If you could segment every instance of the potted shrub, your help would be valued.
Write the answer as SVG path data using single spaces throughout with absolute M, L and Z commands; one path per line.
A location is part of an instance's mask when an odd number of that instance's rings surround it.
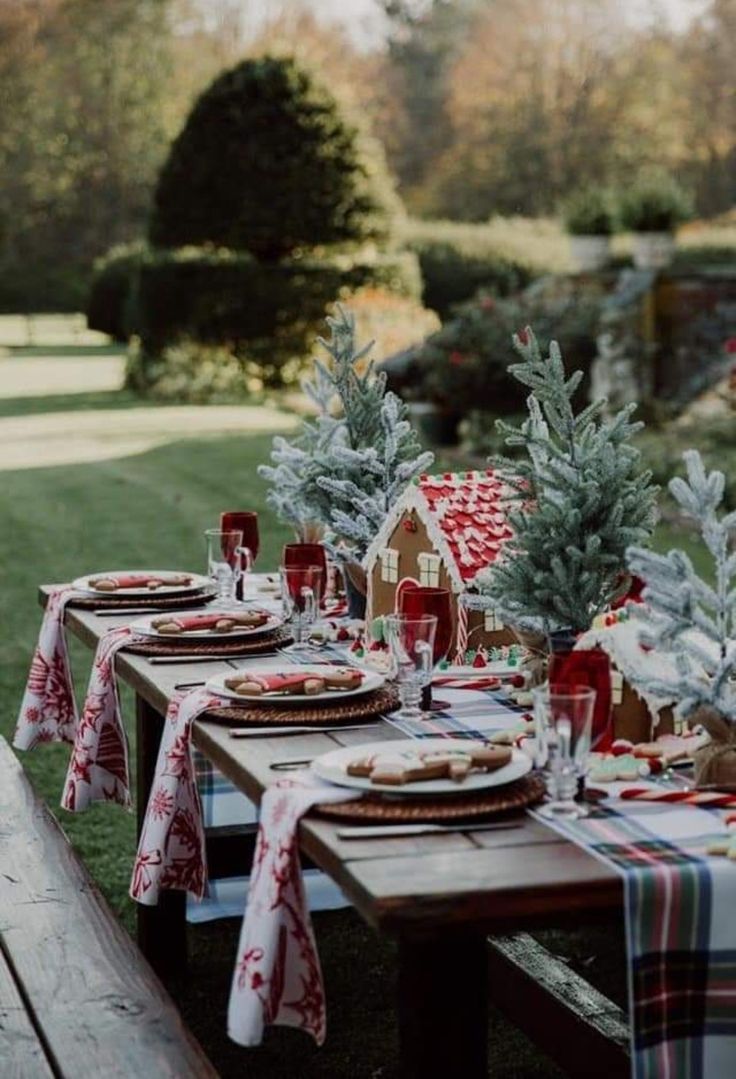
M 621 218 L 624 225 L 633 232 L 633 259 L 636 267 L 642 269 L 659 269 L 668 265 L 672 259 L 675 247 L 675 231 L 679 225 L 692 215 L 692 204 L 689 196 L 671 174 L 658 170 L 652 170 L 644 175 L 629 189 L 623 194 L 621 201 Z
M 585 188 L 574 193 L 563 206 L 563 219 L 570 238 L 571 255 L 576 266 L 581 272 L 591 272 L 601 269 L 607 262 L 610 256 L 610 240 L 617 227 L 616 217 L 610 195 L 605 189 Z

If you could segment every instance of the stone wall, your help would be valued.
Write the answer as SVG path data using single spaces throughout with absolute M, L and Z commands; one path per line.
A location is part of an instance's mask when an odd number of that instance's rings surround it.
M 670 402 L 675 405 L 683 404 L 724 375 L 734 358 L 727 355 L 725 345 L 727 339 L 736 337 L 736 267 L 700 267 L 696 271 L 674 269 L 658 273 L 625 269 L 619 274 L 602 306 L 598 353 L 592 369 L 592 395 L 606 395 L 614 407 L 633 400 Z

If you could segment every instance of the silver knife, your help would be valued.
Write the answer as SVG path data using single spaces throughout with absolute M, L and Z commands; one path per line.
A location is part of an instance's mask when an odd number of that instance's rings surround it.
M 468 832 L 477 832 L 511 830 L 522 827 L 519 822 L 496 822 L 494 823 L 460 824 L 447 825 L 427 823 L 347 827 L 337 830 L 337 837 L 344 840 L 400 837 L 417 835 Z
M 327 733 L 338 734 L 343 731 L 372 729 L 382 725 L 379 723 L 362 723 L 364 724 L 319 726 L 305 725 L 266 726 L 243 728 L 229 728 L 228 733 L 231 738 L 245 738 L 259 736 L 275 736 L 298 733 Z
M 254 658 L 261 659 L 279 654 L 273 651 L 268 653 L 261 653 L 256 656 L 241 655 L 235 654 L 190 654 L 159 656 L 147 657 L 149 663 L 156 665 L 206 662 L 217 661 L 225 661 Z
M 139 615 L 171 613 L 173 618 L 174 614 L 169 609 L 163 608 L 144 607 L 146 608 L 129 608 L 99 609 L 92 612 L 94 616 L 103 617 L 123 617 Z

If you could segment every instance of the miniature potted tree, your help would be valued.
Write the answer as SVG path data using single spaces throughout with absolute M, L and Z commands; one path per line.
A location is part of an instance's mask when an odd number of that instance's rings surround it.
M 640 269 L 662 269 L 671 263 L 675 248 L 675 233 L 678 226 L 692 215 L 692 200 L 673 176 L 661 170 L 651 170 L 641 176 L 639 180 L 622 195 L 620 212 L 623 225 L 633 232 L 633 258 L 635 266 Z
M 609 260 L 611 236 L 616 231 L 617 221 L 612 199 L 609 192 L 604 189 L 590 187 L 577 190 L 563 205 L 563 220 L 570 238 L 571 258 L 580 272 L 594 272 L 602 268 Z
M 668 487 L 684 513 L 695 522 L 714 566 L 709 581 L 699 577 L 686 553 L 675 548 L 664 555 L 634 546 L 627 552 L 630 569 L 644 580 L 643 604 L 631 608 L 645 623 L 640 639 L 643 644 L 668 654 L 674 659 L 653 678 L 640 678 L 640 687 L 648 693 L 667 694 L 679 702 L 675 711 L 692 726 L 701 725 L 710 736 L 710 743 L 695 752 L 695 776 L 698 784 L 736 785 L 736 587 L 736 556 L 733 552 L 733 541 L 736 534 L 736 511 L 718 516 L 725 489 L 725 477 L 720 471 L 706 472 L 700 454 L 693 449 L 684 454 L 688 480 L 676 476 Z
M 575 637 L 589 628 L 595 616 L 604 611 L 620 591 L 629 545 L 649 539 L 656 521 L 656 489 L 651 483 L 651 472 L 641 469 L 641 456 L 631 439 L 643 425 L 629 420 L 636 406 L 628 405 L 611 419 L 604 418 L 605 400 L 595 401 L 576 413 L 573 401 L 583 376 L 580 370 L 567 376 L 558 344 L 551 341 L 548 358 L 543 355 L 529 326 L 513 339 L 522 362 L 510 367 L 510 373 L 532 391 L 527 399 L 528 417 L 518 429 L 498 419 L 495 426 L 519 456 L 490 458 L 493 466 L 504 472 L 516 498 L 508 515 L 513 535 L 504 548 L 504 556 L 479 573 L 475 581 L 480 593 L 488 598 L 508 626 L 519 627 L 533 648 L 559 651 L 571 648 Z
M 258 471 L 271 485 L 266 499 L 282 520 L 293 525 L 299 535 L 321 524 L 326 544 L 342 567 L 352 617 L 364 617 L 366 600 L 366 578 L 361 561 L 396 498 L 414 477 L 429 469 L 434 455 L 423 450 L 409 421 L 407 406 L 386 387 L 386 373 L 375 369 L 374 361 L 366 359 L 373 342 L 360 349 L 356 343 L 355 320 L 351 312 L 337 305 L 336 316 L 326 319 L 331 332 L 329 340 L 319 339 L 330 359 L 315 362 L 314 376 L 302 385 L 318 411 L 315 420 L 304 422 L 293 441 L 277 435 L 271 455 L 272 464 L 260 466 Z

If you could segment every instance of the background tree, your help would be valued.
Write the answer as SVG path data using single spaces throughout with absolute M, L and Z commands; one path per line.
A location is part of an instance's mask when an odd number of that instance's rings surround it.
M 0 5 L 0 162 L 0 217 L 5 223 L 0 262 L 0 304 L 48 309 L 47 291 L 67 296 L 68 302 L 79 304 L 91 260 L 111 244 L 140 235 L 147 214 L 151 185 L 166 145 L 162 104 L 170 72 L 169 31 L 166 0 L 27 0 Z

